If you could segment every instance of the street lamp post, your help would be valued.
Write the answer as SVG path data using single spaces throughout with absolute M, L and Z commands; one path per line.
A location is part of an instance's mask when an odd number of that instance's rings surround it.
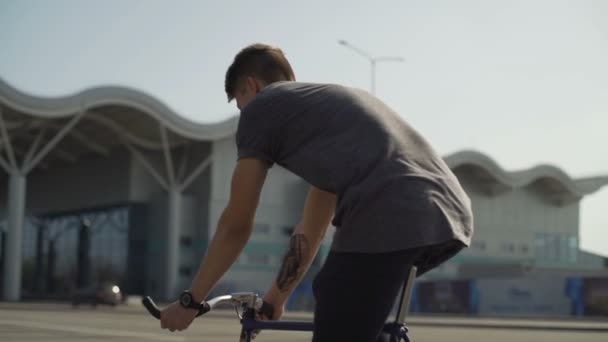
M 376 80 L 376 64 L 379 62 L 403 62 L 405 58 L 397 56 L 382 56 L 374 57 L 365 51 L 351 44 L 345 40 L 339 40 L 338 43 L 352 50 L 358 54 L 366 58 L 370 62 L 371 68 L 371 83 L 370 90 L 372 94 L 375 94 Z

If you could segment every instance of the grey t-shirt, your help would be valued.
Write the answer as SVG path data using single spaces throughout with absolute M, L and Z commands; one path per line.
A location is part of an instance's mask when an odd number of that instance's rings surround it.
M 242 110 L 236 136 L 239 159 L 252 157 L 267 161 L 270 166 L 276 163 L 306 180 L 309 184 L 337 195 L 336 213 L 332 223 L 337 227 L 331 250 L 342 252 L 381 253 L 440 243 L 454 239 L 470 244 L 473 226 L 470 200 L 449 168 L 422 136 L 386 105 L 365 91 L 337 85 L 293 82 L 277 82 L 266 87 Z

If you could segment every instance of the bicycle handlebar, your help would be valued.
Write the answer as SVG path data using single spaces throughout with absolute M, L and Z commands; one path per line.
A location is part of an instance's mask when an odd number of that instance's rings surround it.
M 142 301 L 142 303 L 146 308 L 151 315 L 158 319 L 162 318 L 161 317 L 161 312 L 154 302 L 150 297 L 145 297 Z M 197 312 L 197 317 L 202 315 L 209 311 L 210 311 L 210 309 L 209 305 L 205 302 L 203 303 L 202 303 L 198 313 Z
M 264 301 L 254 293 L 232 293 L 234 294 L 216 297 L 202 303 L 198 313 L 197 312 L 196 318 L 220 306 L 233 305 L 240 305 L 246 308 L 251 308 L 268 318 L 272 318 L 274 315 L 274 309 L 272 305 Z M 147 296 L 142 299 L 142 303 L 151 315 L 158 319 L 162 318 L 160 310 L 149 296 Z

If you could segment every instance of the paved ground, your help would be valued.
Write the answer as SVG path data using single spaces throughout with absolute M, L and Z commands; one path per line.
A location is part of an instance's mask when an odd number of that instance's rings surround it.
M 116 309 L 101 307 L 94 309 L 87 307 L 73 309 L 66 305 L 18 304 L 0 303 L 0 341 L 5 342 L 17 341 L 21 342 L 42 341 L 46 342 L 65 341 L 85 341 L 89 342 L 108 341 L 173 341 L 180 342 L 185 341 L 238 341 L 239 324 L 231 312 L 222 312 L 200 318 L 187 332 L 175 334 L 161 330 L 158 322 L 143 312 L 143 308 L 135 307 L 123 307 Z M 515 320 L 411 317 L 410 321 L 411 339 L 417 342 L 471 341 L 512 342 L 541 341 L 545 342 L 578 341 L 576 342 L 608 341 L 608 321 L 542 320 Z M 260 342 L 283 341 L 310 341 L 310 333 L 265 331 L 255 340 Z M 308 314 L 294 315 L 289 319 L 308 319 Z

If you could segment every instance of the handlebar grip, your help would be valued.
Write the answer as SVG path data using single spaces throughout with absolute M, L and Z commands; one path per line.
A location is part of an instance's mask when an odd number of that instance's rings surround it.
M 160 311 L 152 299 L 148 296 L 147 296 L 142 299 L 142 303 L 151 315 L 160 320 L 161 316 L 161 315 Z
M 200 307 L 198 312 L 196 316 L 197 317 L 198 317 L 210 311 L 211 310 L 210 306 L 207 302 L 203 302 L 202 304 L 201 302 L 201 307 Z
M 260 309 L 260 313 L 262 314 L 269 319 L 273 319 L 274 315 L 274 309 L 273 305 L 264 301 Z
M 160 310 L 149 296 L 147 296 L 142 299 L 142 303 L 146 308 L 151 315 L 158 319 L 161 319 L 161 314 Z M 211 308 L 207 302 L 203 302 L 196 316 L 198 317 L 210 311 Z

